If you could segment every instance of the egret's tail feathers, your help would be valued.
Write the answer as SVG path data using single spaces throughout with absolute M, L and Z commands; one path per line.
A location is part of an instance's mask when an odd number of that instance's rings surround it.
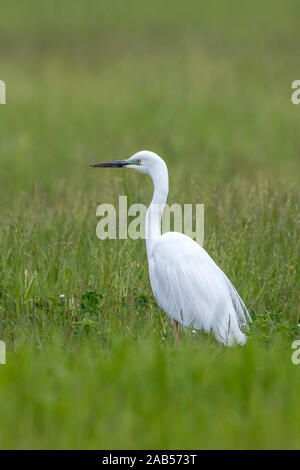
M 238 330 L 231 330 L 227 336 L 227 341 L 226 345 L 231 346 L 233 346 L 237 344 L 244 345 L 246 342 L 247 338 L 245 334 L 240 331 L 240 329 L 236 329 Z
M 213 328 L 214 335 L 219 342 L 227 346 L 234 346 L 238 344 L 243 345 L 246 343 L 247 338 L 245 334 L 240 330 L 235 314 L 228 314 L 228 322 L 227 326 L 225 325 L 220 326 Z
M 237 316 L 239 325 L 244 332 L 247 328 L 248 321 L 252 321 L 251 317 L 243 301 L 235 288 L 231 282 L 228 278 L 220 268 L 218 268 L 224 279 L 230 295 L 233 306 Z

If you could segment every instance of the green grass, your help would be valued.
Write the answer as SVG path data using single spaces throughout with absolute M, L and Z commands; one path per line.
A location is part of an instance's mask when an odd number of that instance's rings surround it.
M 147 448 L 246 448 L 295 448 L 299 447 L 299 395 L 300 377 L 290 359 L 290 355 L 278 346 L 267 349 L 252 341 L 246 348 L 227 350 L 188 339 L 180 350 L 175 350 L 155 339 L 146 342 L 130 341 L 113 337 L 111 341 L 111 349 L 99 348 L 99 342 L 85 340 L 71 341 L 66 350 L 60 340 L 49 344 L 38 353 L 24 344 L 8 357 L 9 363 L 2 375 L 0 398 L 5 407 L 0 434 L 2 447 L 32 448 L 37 446 L 43 448 Z
M 36 0 L 20 3 L 12 0 L 3 7 L 0 21 L 1 61 L 0 79 L 6 81 L 7 105 L 0 107 L 0 194 L 0 338 L 7 342 L 7 364 L 0 367 L 0 448 L 298 448 L 300 437 L 298 404 L 300 367 L 291 363 L 291 343 L 299 333 L 299 122 L 300 106 L 291 105 L 291 82 L 298 79 L 299 9 L 298 1 L 272 2 L 195 2 L 112 2 L 63 0 L 42 4 Z M 164 156 L 170 172 L 170 203 L 205 203 L 205 248 L 232 280 L 248 306 L 254 320 L 246 347 L 226 350 L 208 336 L 181 330 L 181 348 L 175 351 L 170 320 L 157 308 L 149 283 L 144 241 L 116 240 L 101 242 L 96 238 L 96 206 L 102 202 L 117 203 L 119 194 L 127 195 L 130 203 L 151 201 L 152 187 L 148 177 L 124 170 L 91 171 L 89 162 L 128 157 L 144 147 Z

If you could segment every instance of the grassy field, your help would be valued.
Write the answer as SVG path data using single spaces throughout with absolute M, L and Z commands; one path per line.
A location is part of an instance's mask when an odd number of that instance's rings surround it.
M 0 338 L 7 343 L 7 365 L 0 365 L 0 448 L 219 448 L 300 448 L 300 367 L 291 363 L 291 343 L 299 334 L 299 170 L 300 107 L 291 103 L 291 83 L 299 77 L 299 1 L 256 1 L 246 4 L 232 0 L 227 2 L 171 1 L 162 2 L 57 0 L 49 2 L 11 0 L 0 8 L 1 79 L 7 83 L 7 104 L 0 106 L 0 241 Z M 170 320 L 157 308 L 149 283 L 144 241 L 96 239 L 96 207 L 101 202 L 117 203 L 119 195 L 127 195 L 130 202 L 151 202 L 152 185 L 148 177 L 127 171 L 91 171 L 89 162 L 125 158 L 144 148 L 158 152 L 168 163 L 170 178 L 169 203 L 205 203 L 205 248 L 228 275 L 247 304 L 254 320 L 246 347 L 223 349 L 212 337 L 180 330 L 181 348 L 175 349 Z

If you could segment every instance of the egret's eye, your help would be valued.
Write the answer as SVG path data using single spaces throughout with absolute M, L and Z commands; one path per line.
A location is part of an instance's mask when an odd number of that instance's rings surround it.
M 141 160 L 140 159 L 136 159 L 136 163 L 139 164 L 141 163 Z

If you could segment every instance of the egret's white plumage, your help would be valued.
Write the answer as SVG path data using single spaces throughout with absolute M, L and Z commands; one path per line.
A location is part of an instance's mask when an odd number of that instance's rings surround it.
M 219 342 L 230 346 L 236 343 L 244 344 L 246 340 L 245 331 L 250 316 L 244 304 L 236 290 L 224 273 L 201 246 L 184 234 L 173 232 L 161 234 L 161 220 L 168 193 L 168 172 L 165 162 L 155 153 L 147 151 L 140 151 L 127 160 L 93 165 L 103 167 L 108 166 L 133 168 L 151 176 L 154 186 L 154 195 L 147 212 L 145 229 L 147 253 L 151 286 L 157 302 L 170 318 L 186 327 L 203 330 L 208 333 L 212 331 Z
M 172 318 L 186 327 L 191 327 L 208 332 L 212 330 L 217 340 L 227 345 L 232 345 L 236 342 L 244 345 L 246 338 L 242 332 L 239 325 L 246 327 L 247 321 L 247 311 L 237 292 L 225 275 L 203 248 L 190 238 L 180 233 L 170 232 L 163 235 L 153 243 L 153 247 L 148 256 L 150 279 L 154 295 L 160 307 Z

